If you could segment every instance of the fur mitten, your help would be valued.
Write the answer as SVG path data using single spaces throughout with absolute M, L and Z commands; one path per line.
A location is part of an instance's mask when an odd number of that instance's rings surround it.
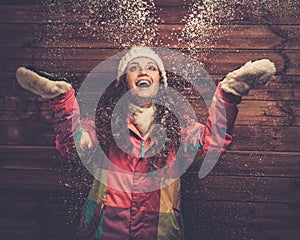
M 67 83 L 64 78 L 59 77 L 45 72 L 35 70 L 31 68 L 25 67 L 21 67 L 17 69 L 16 73 L 16 77 L 20 85 L 24 88 L 40 96 L 45 99 L 50 99 L 54 98 L 59 95 L 65 93 L 71 88 L 71 84 Z
M 222 89 L 226 92 L 231 93 L 238 96 L 247 95 L 250 90 L 255 87 L 265 83 L 269 81 L 271 77 L 275 74 L 276 70 L 274 63 L 267 59 L 258 60 L 253 62 L 250 61 L 240 68 L 229 73 L 227 75 L 224 80 L 220 83 Z

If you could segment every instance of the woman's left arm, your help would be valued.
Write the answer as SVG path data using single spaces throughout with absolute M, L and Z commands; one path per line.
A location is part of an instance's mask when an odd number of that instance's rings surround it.
M 248 94 L 249 91 L 253 88 L 263 84 L 270 80 L 275 73 L 276 69 L 273 63 L 267 59 L 264 59 L 253 62 L 249 61 L 242 67 L 227 74 L 225 78 L 218 85 L 209 109 L 207 121 L 205 125 L 198 123 L 186 116 L 185 117 L 188 122 L 187 127 L 181 131 L 181 135 L 183 142 L 190 146 L 197 147 L 202 150 L 197 152 L 203 155 L 206 155 L 208 151 L 218 153 L 226 151 L 232 142 L 232 138 L 234 125 L 238 112 L 237 106 L 241 101 L 241 97 Z

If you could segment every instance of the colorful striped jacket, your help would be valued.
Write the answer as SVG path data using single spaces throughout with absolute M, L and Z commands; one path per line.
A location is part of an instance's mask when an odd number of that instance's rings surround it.
M 145 155 L 154 142 L 151 136 L 143 141 L 138 131 L 129 120 L 127 123 L 130 134 L 128 141 L 132 147 L 132 151 L 129 155 L 115 145 L 110 146 L 108 157 L 112 164 L 95 168 L 95 179 L 89 194 L 85 202 L 82 213 L 81 239 L 104 240 L 119 240 L 123 239 L 150 240 L 173 240 L 183 239 L 183 228 L 180 210 L 180 178 L 177 174 L 178 168 L 178 162 L 166 170 L 166 178 L 154 175 L 150 168 L 149 159 Z M 71 157 L 75 147 L 74 138 L 81 129 L 89 133 L 93 142 L 97 142 L 94 132 L 94 123 L 88 120 L 80 119 L 80 113 L 73 88 L 66 93 L 50 101 L 50 105 L 54 111 L 54 129 L 57 135 L 56 140 L 56 146 L 63 156 Z M 225 151 L 232 141 L 232 131 L 237 112 L 236 104 L 240 103 L 240 98 L 225 92 L 218 87 L 211 105 L 206 125 L 196 123 L 197 131 L 193 131 L 193 136 L 188 137 L 189 141 L 201 145 L 196 154 L 204 155 L 212 145 L 211 127 L 216 124 L 221 129 L 226 129 L 225 141 L 221 151 Z M 171 149 L 167 158 L 167 164 L 173 164 L 177 151 Z M 226 114 L 222 114 L 220 108 L 225 109 Z

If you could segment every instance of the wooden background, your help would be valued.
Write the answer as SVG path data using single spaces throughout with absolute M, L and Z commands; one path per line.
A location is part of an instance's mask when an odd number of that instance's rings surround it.
M 183 177 L 183 207 L 187 239 L 214 239 L 297 240 L 300 235 L 300 155 L 299 147 L 300 133 L 299 103 L 300 98 L 300 36 L 299 1 L 294 1 L 294 8 L 289 11 L 278 9 L 285 12 L 280 16 L 267 15 L 251 12 L 241 18 L 238 14 L 232 23 L 230 34 L 224 34 L 211 45 L 206 46 L 209 50 L 205 56 L 199 56 L 210 74 L 218 81 L 228 72 L 242 65 L 245 61 L 265 57 L 275 62 L 278 72 L 271 83 L 251 92 L 240 105 L 240 113 L 237 120 L 233 145 L 230 151 L 223 156 L 209 176 L 203 179 L 197 177 L 200 163 L 196 162 Z M 118 46 L 110 42 L 82 36 L 76 33 L 76 27 L 86 16 L 77 17 L 75 22 L 71 15 L 53 14 L 52 19 L 62 20 L 58 25 L 65 35 L 59 37 L 62 41 L 47 41 L 51 34 L 47 31 L 48 25 L 47 18 L 37 18 L 33 12 L 39 1 L 1 0 L 0 8 L 0 133 L 0 238 L 5 240 L 20 239 L 75 239 L 81 205 L 88 191 L 91 178 L 78 162 L 70 162 L 61 158 L 54 148 L 54 137 L 51 116 L 47 103 L 19 87 L 15 79 L 15 70 L 21 65 L 31 65 L 62 74 L 66 74 L 72 83 L 78 87 L 88 72 L 92 70 L 97 64 L 118 52 Z M 188 5 L 191 1 L 156 1 L 158 16 L 165 21 L 158 24 L 162 42 L 173 48 L 184 48 L 185 46 L 163 37 L 183 26 L 181 20 L 185 13 L 184 5 Z M 63 51 L 63 56 L 55 57 L 55 51 Z M 286 4 L 286 0 L 279 0 L 282 5 Z M 75 28 L 65 28 L 64 23 Z M 249 6 L 253 3 L 249 0 Z

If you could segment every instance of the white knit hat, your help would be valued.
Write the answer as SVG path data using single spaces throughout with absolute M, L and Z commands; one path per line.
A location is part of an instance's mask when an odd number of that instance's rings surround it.
M 119 84 L 121 76 L 125 73 L 126 68 L 129 62 L 133 59 L 140 57 L 146 57 L 151 59 L 155 61 L 159 69 L 165 87 L 167 87 L 167 78 L 165 69 L 163 63 L 161 59 L 151 48 L 134 46 L 124 55 L 120 61 L 118 68 L 117 82 L 117 86 Z

